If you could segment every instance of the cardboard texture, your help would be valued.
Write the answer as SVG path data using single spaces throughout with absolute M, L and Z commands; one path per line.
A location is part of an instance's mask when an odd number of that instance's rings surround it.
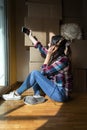
M 41 55 L 38 49 L 34 48 L 35 47 L 30 47 L 30 56 L 29 54 L 30 58 L 30 62 L 44 62 L 44 59 Z
M 40 70 L 40 66 L 41 67 L 43 63 L 39 62 L 31 62 L 33 63 L 29 63 L 29 72 L 33 71 L 34 70 Z

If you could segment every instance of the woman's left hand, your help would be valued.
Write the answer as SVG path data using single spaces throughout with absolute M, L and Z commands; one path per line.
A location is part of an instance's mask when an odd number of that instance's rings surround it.
M 48 49 L 47 55 L 51 55 L 50 56 L 56 51 L 56 47 L 54 46 L 52 46 L 48 48 Z

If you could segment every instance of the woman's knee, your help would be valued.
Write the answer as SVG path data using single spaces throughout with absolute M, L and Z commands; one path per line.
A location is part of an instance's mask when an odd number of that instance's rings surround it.
M 30 73 L 35 75 L 40 73 L 40 71 L 36 70 L 34 70 Z

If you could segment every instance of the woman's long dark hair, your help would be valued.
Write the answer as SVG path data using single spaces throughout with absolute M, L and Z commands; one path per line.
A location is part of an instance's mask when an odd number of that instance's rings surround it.
M 58 49 L 54 53 L 52 56 L 50 61 L 50 65 L 54 60 L 56 60 L 59 56 L 64 56 L 65 55 L 68 56 L 70 58 L 71 55 L 71 49 L 70 49 L 70 46 L 67 46 L 67 54 L 65 54 L 66 44 L 68 41 L 62 37 L 61 35 L 57 35 L 52 37 L 52 39 L 51 39 L 51 45 L 55 45 L 58 46 Z M 60 42 L 60 43 L 59 43 Z M 59 45 L 58 45 L 59 44 Z

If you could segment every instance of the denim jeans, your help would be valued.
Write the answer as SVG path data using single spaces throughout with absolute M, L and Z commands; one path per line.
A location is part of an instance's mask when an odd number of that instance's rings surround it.
M 40 87 L 42 89 L 44 93 L 50 97 L 51 99 L 56 101 L 61 102 L 65 101 L 67 98 L 65 94 L 65 89 L 64 88 L 60 86 L 58 87 L 54 82 L 50 80 L 46 77 L 43 75 L 42 75 L 40 71 L 35 70 L 31 72 L 21 86 L 17 89 L 17 93 L 20 94 L 21 94 L 26 90 L 32 87 L 33 87 L 35 92 L 33 93 L 38 94 L 40 94 Z

